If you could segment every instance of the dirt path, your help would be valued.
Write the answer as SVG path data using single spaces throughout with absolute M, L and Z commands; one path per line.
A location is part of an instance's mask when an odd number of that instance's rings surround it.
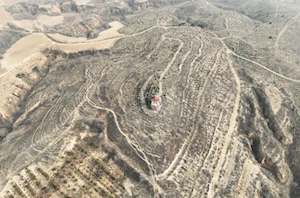
M 272 22 L 275 17 L 277 16 L 279 8 L 279 3 L 280 2 L 276 1 L 276 8 L 275 13 L 271 19 L 270 19 L 268 23 Z
M 300 11 L 298 14 L 286 23 L 284 27 L 279 33 L 276 39 L 276 41 L 274 47 L 277 51 L 278 50 L 279 42 L 279 41 L 281 37 L 287 29 L 291 23 L 295 20 L 300 16 Z
M 160 76 L 159 83 L 159 94 L 161 97 L 163 93 L 162 86 L 163 83 L 162 82 L 165 75 L 173 64 L 182 48 L 184 44 L 180 39 L 170 39 L 171 40 L 175 40 L 181 43 L 180 44 L 180 45 L 174 55 L 172 59 L 168 64 L 167 66 L 161 74 Z M 170 38 L 166 38 L 168 39 Z
M 150 171 L 150 174 L 151 182 L 154 188 L 155 196 L 155 197 L 159 197 L 159 194 L 163 194 L 163 191 L 159 185 L 156 180 L 156 174 L 153 165 L 148 159 L 145 153 L 139 144 L 135 142 L 127 135 L 129 134 L 124 133 L 120 126 L 120 125 L 117 119 L 116 113 L 111 109 L 99 106 L 94 103 L 88 96 L 91 89 L 94 84 L 95 83 L 91 83 L 86 93 L 85 100 L 92 106 L 97 109 L 105 110 L 106 111 L 112 113 L 113 116 L 118 130 L 121 133 L 122 137 L 123 135 L 130 146 L 131 146 L 133 150 L 135 150 L 137 155 L 147 164 Z M 92 80 L 91 76 L 88 75 L 91 81 Z M 148 178 L 145 174 L 144 176 L 147 178 Z M 121 152 L 120 149 L 117 149 L 118 150 Z M 117 148 L 117 146 L 113 146 L 115 147 Z
M 189 50 L 184 56 L 178 68 L 180 72 L 182 71 L 182 67 L 184 63 L 187 58 L 191 53 L 192 45 L 193 47 L 193 42 L 191 41 Z
M 231 51 L 228 53 L 230 53 L 235 56 L 239 58 L 254 64 L 266 70 L 279 77 L 293 82 L 300 83 L 300 80 L 295 79 L 287 77 L 272 70 L 261 64 L 247 58 L 241 56 Z
M 92 106 L 95 108 L 107 111 L 111 113 L 114 117 L 116 125 L 119 131 L 125 138 L 129 144 L 134 150 L 138 150 L 143 156 L 141 156 L 137 151 L 136 154 L 144 161 L 145 161 L 149 168 L 150 172 L 151 180 L 153 182 L 151 182 L 154 187 L 154 191 L 157 192 L 162 193 L 163 191 L 156 181 L 156 178 L 154 174 L 153 173 L 153 166 L 146 156 L 143 150 L 137 144 L 132 141 L 126 133 L 124 133 L 120 127 L 119 123 L 118 123 L 116 115 L 114 111 L 108 108 L 106 108 L 98 106 L 89 99 L 88 96 L 86 96 L 87 102 Z M 116 149 L 119 150 L 120 152 L 120 149 Z
M 165 41 L 166 37 L 166 35 L 167 35 L 171 33 L 166 33 L 162 35 L 160 40 L 158 42 L 155 47 L 146 57 L 148 59 L 152 58 L 151 57 L 154 53 L 154 52 L 158 50 L 162 42 Z
M 241 84 L 240 80 L 236 71 L 232 64 L 232 59 L 231 61 L 229 57 L 230 53 L 227 48 L 226 52 L 227 54 L 227 58 L 230 68 L 230 69 L 236 82 L 236 87 L 237 91 L 233 110 L 228 131 L 225 138 L 224 146 L 221 153 L 220 158 L 219 160 L 212 179 L 211 182 L 208 192 L 208 198 L 213 198 L 215 190 L 214 189 L 215 185 L 218 184 L 219 174 L 220 176 L 222 166 L 225 160 L 227 151 L 230 144 L 232 140 L 232 136 L 235 130 L 237 115 L 238 117 L 238 109 L 240 104 Z
M 192 128 L 189 135 L 184 142 L 181 148 L 173 160 L 168 168 L 161 174 L 156 177 L 161 180 L 166 178 L 172 171 L 174 171 L 179 164 L 180 160 L 186 155 L 189 148 L 194 139 L 195 139 L 197 132 L 195 129 L 195 123 L 193 123 Z M 193 118 L 190 120 L 194 121 L 198 112 L 199 107 L 203 98 L 205 92 L 208 85 L 208 82 L 213 78 L 217 71 L 217 64 L 214 64 L 208 75 L 208 76 L 204 83 L 202 91 L 199 92 L 197 96 L 197 101 L 196 108 L 194 111 Z M 197 57 L 194 60 L 201 56 L 203 45 L 201 45 L 201 47 L 199 49 L 199 53 Z M 216 56 L 217 56 L 217 60 L 219 57 L 219 51 Z M 195 64 L 195 61 L 193 61 L 190 65 Z
M 65 130 L 61 132 L 61 135 L 54 139 L 41 151 L 37 154 L 33 156 L 31 155 L 32 158 L 25 163 L 21 165 L 18 169 L 14 171 L 9 173 L 9 175 L 7 175 L 7 178 L 10 178 L 17 174 L 20 170 L 34 162 L 34 161 L 40 157 L 46 152 L 60 141 L 65 137 L 68 135 L 72 128 L 74 128 L 75 123 L 78 118 L 76 112 L 79 108 L 85 101 L 82 101 L 74 111 L 73 117 L 71 122 L 72 124 Z M 22 151 L 26 153 L 28 152 L 26 151 Z

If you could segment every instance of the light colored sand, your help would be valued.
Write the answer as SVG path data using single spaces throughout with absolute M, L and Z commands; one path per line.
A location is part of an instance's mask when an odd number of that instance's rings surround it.
M 14 105 L 18 104 L 19 100 L 17 97 L 13 96 L 13 94 L 18 95 L 19 92 L 23 90 L 17 87 L 24 87 L 27 91 L 31 88 L 20 79 L 15 77 L 17 74 L 22 72 L 23 73 L 29 73 L 31 72 L 33 67 L 37 66 L 41 66 L 45 64 L 47 60 L 47 58 L 42 54 L 37 52 L 26 61 L 24 61 L 20 67 L 17 67 L 13 68 L 8 72 L 4 74 L 1 74 L 0 87 L 0 112 L 4 117 L 9 118 L 13 112 L 11 110 L 13 109 L 13 105 Z
M 57 33 L 53 34 L 49 34 L 47 35 L 55 41 L 62 43 L 66 43 L 70 44 L 77 43 L 87 42 L 88 40 L 84 37 L 80 37 L 76 38 L 74 37 L 70 37 Z
M 43 26 L 40 24 L 39 24 L 34 20 L 35 21 L 29 20 L 16 20 L 11 23 L 18 27 L 26 30 L 30 32 L 32 32 L 36 29 L 38 29 L 43 30 Z
M 102 32 L 100 32 L 98 37 L 96 38 L 99 40 L 103 40 L 108 38 L 112 38 L 122 36 L 122 34 L 121 34 L 117 31 L 125 26 L 121 23 L 117 21 L 115 21 L 108 24 L 112 27 L 111 28 Z
M 72 138 L 67 140 L 64 144 L 64 148 L 63 149 L 64 151 L 68 151 L 72 150 L 77 142 L 77 138 L 76 137 L 72 137 Z
M 136 0 L 136 2 L 141 3 L 147 2 L 149 0 Z
M 7 23 L 10 22 L 11 22 L 15 19 L 10 15 L 11 14 L 7 12 L 3 6 L 0 6 L 0 26 L 5 27 L 7 27 Z
M 51 4 L 43 4 L 45 5 L 42 4 L 38 6 L 41 8 L 46 8 L 47 9 L 52 8 L 53 5 Z
M 238 189 L 237 189 L 240 193 L 240 195 L 236 198 L 243 198 L 247 197 L 247 193 L 245 189 L 249 186 L 251 179 L 252 181 L 254 177 L 255 179 L 260 172 L 260 167 L 256 164 L 254 164 L 252 160 L 248 159 L 246 159 L 246 161 L 244 164 L 242 171 L 241 176 L 239 179 L 238 185 Z
M 126 180 L 125 178 L 124 185 L 125 189 L 130 196 L 132 196 L 132 189 L 134 186 L 128 178 Z
M 51 16 L 43 15 L 39 15 L 37 19 L 38 23 L 49 26 L 52 26 L 57 25 L 63 23 L 64 17 L 65 16 Z
M 73 44 L 77 43 L 81 43 L 85 42 L 86 43 L 90 43 L 105 40 L 110 38 L 114 38 L 124 36 L 117 31 L 123 27 L 125 26 L 121 23 L 117 21 L 115 21 L 108 24 L 112 27 L 104 31 L 100 32 L 97 38 L 88 40 L 86 37 L 77 37 L 79 38 L 65 36 L 61 34 L 48 34 L 48 36 L 49 36 L 54 40 L 61 43 L 69 43 L 69 44 L 73 43 Z
M 281 107 L 282 101 L 281 93 L 278 89 L 277 87 L 271 85 L 267 87 L 266 86 L 265 91 L 269 99 L 271 106 L 272 109 L 275 114 L 278 112 Z
M 24 113 L 17 119 L 13 125 L 13 127 L 16 127 L 25 121 L 28 115 L 38 108 L 39 108 L 39 107 L 41 104 L 41 102 L 39 101 L 29 109 L 26 109 Z
M 60 50 L 69 53 L 75 52 L 92 49 L 98 49 L 96 50 L 111 48 L 119 38 L 114 38 L 116 39 L 110 39 L 102 41 L 100 41 L 93 43 L 88 43 L 70 44 L 54 44 L 50 47 L 53 49 Z
M 89 0 L 73 0 L 75 1 L 77 5 L 86 5 L 91 1 Z
M 113 28 L 107 30 L 103 33 L 101 37 L 107 39 L 95 39 L 94 42 L 83 43 L 66 44 L 56 43 L 43 34 L 41 33 L 34 33 L 19 40 L 6 51 L 1 62 L 0 75 L 0 114 L 7 118 L 11 116 L 13 112 L 14 107 L 18 104 L 20 100 L 17 96 L 13 96 L 13 93 L 17 95 L 21 91 L 25 91 L 16 87 L 16 85 L 23 87 L 27 90 L 30 89 L 29 85 L 25 84 L 22 80 L 15 77 L 19 72 L 30 73 L 33 67 L 45 65 L 47 58 L 40 52 L 47 48 L 59 50 L 66 52 L 76 52 L 85 50 L 96 49 L 105 49 L 110 48 L 114 45 L 116 41 L 120 39 L 124 35 L 118 34 L 117 29 L 124 26 L 118 22 L 113 22 L 112 24 Z M 119 35 L 116 37 L 114 36 Z
M 18 20 L 11 22 L 18 27 L 26 30 L 30 32 L 32 32 L 37 29 L 38 30 L 44 30 L 44 25 L 49 26 L 53 26 L 58 24 L 63 23 L 63 16 L 55 16 L 39 15 L 37 19 L 38 20 Z
M 23 1 L 27 1 L 25 0 L 2 0 L 3 4 L 6 5 L 10 6 L 21 2 Z
M 122 34 L 118 34 L 117 30 L 124 26 L 119 22 L 113 22 L 109 24 L 113 27 L 104 31 L 100 34 L 98 38 L 91 40 L 88 42 L 83 42 L 88 40 L 83 40 L 79 37 L 80 44 L 76 38 L 70 40 L 75 44 L 64 44 L 52 42 L 50 39 L 43 34 L 39 33 L 35 33 L 21 39 L 12 46 L 4 55 L 3 59 L 1 63 L 3 69 L 10 70 L 20 64 L 24 61 L 29 58 L 37 52 L 39 52 L 44 49 L 48 47 L 54 49 L 61 50 L 67 52 L 76 52 L 84 50 L 95 49 L 100 49 L 111 48 L 119 38 L 121 38 Z
M 28 59 L 32 56 L 37 52 L 39 52 L 45 48 L 51 45 L 53 43 L 43 34 L 39 33 L 35 33 L 23 38 L 18 41 L 9 49 L 8 49 L 4 55 L 3 59 L 1 62 L 2 68 L 9 70 L 10 70 L 16 67 L 20 64 Z

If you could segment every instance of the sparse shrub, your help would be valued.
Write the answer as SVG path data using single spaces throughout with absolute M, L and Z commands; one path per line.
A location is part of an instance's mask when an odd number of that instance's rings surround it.
M 26 187 L 24 188 L 27 188 L 32 195 L 35 196 L 36 194 L 33 188 L 28 184 L 24 186 Z
M 27 174 L 28 174 L 30 179 L 32 180 L 36 180 L 36 176 L 29 170 L 31 169 L 26 169 Z
M 108 193 L 103 189 L 101 189 L 101 193 L 102 195 L 107 197 L 108 195 Z
M 49 188 L 48 188 L 45 186 L 41 188 L 41 191 L 44 193 L 48 193 L 49 192 Z
M 21 197 L 25 197 L 24 193 L 22 191 L 18 185 L 17 184 L 13 184 L 13 187 L 16 191 Z
M 41 182 L 40 181 L 36 181 L 36 183 L 35 183 L 37 187 L 39 187 L 40 189 L 41 185 Z
M 57 190 L 58 190 L 58 187 L 53 180 L 50 180 L 49 185 L 52 189 Z
M 47 173 L 39 167 L 37 167 L 37 170 L 47 179 L 49 179 L 49 177 L 48 173 Z
M 66 160 L 67 165 L 68 164 L 71 163 L 71 160 Z

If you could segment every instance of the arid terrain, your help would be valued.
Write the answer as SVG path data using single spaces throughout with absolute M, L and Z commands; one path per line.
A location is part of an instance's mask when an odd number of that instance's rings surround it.
M 108 0 L 0 0 L 0 198 L 36 198 L 54 198 L 101 197 L 176 198 L 186 197 L 197 198 L 300 198 L 300 1 L 293 0 Z

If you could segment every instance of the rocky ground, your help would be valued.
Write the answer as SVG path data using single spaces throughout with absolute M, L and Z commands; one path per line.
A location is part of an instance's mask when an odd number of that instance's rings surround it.
M 0 5 L 5 11 L 6 20 L 0 21 L 1 94 L 0 100 L 0 197 L 198 197 L 288 197 L 295 198 L 300 197 L 300 155 L 299 126 L 300 68 L 299 49 L 300 5 L 297 1 L 258 0 L 254 1 L 218 0 L 205 1 L 169 0 L 125 0 L 105 1 L 99 0 L 55 1 L 47 0 L 9 1 L 1 0 Z M 162 105 L 159 111 L 149 109 L 149 95 L 152 89 L 162 97 Z

